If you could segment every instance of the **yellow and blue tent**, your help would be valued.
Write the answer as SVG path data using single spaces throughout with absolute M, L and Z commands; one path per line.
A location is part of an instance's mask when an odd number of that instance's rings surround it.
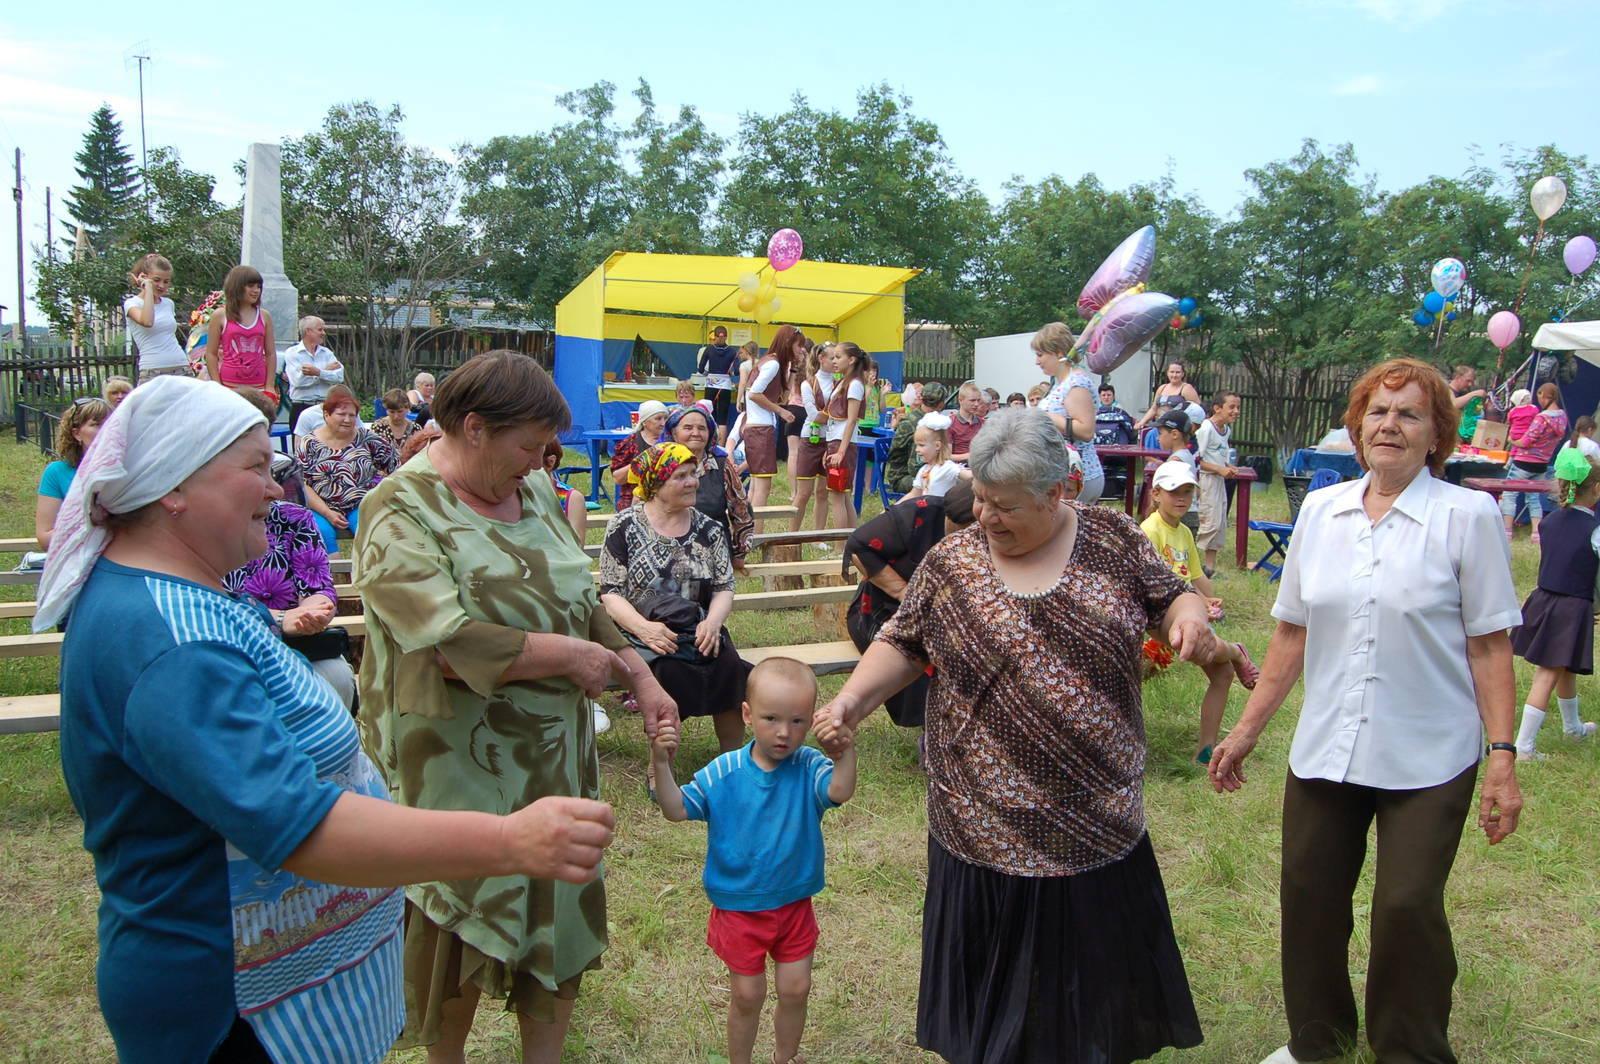
M 640 339 L 681 380 L 695 371 L 696 354 L 717 324 L 728 326 L 730 337 L 754 339 L 765 349 L 779 325 L 794 324 L 814 340 L 853 341 L 877 360 L 881 375 L 898 387 L 903 384 L 904 288 L 921 271 L 902 267 L 856 265 L 803 260 L 784 272 L 774 271 L 766 258 L 615 252 L 561 300 L 556 309 L 555 380 L 571 407 L 574 425 L 568 440 L 577 439 L 584 430 L 627 426 L 630 411 L 652 394 L 651 389 L 620 382 Z M 761 325 L 739 309 L 740 278 L 747 273 L 775 279 L 782 309 L 771 324 Z

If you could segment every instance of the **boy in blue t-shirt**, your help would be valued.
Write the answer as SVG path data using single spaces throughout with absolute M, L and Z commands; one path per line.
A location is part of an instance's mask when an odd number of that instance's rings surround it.
M 750 672 L 742 715 L 755 740 L 710 762 L 681 790 L 673 778 L 671 760 L 677 746 L 676 728 L 662 725 L 652 745 L 658 801 L 668 821 L 705 820 L 708 824 L 707 861 L 702 883 L 712 904 L 706 942 L 729 969 L 732 993 L 727 1020 L 730 1064 L 750 1064 L 762 1008 L 767 998 L 766 956 L 774 958 L 778 1000 L 774 1018 L 775 1062 L 796 1062 L 810 990 L 812 958 L 818 934 L 811 898 L 824 887 L 824 850 L 820 822 L 824 812 L 850 799 L 856 786 L 856 756 L 851 733 L 843 732 L 829 743 L 835 760 L 803 744 L 816 705 L 817 686 L 811 669 L 792 658 L 768 658 Z

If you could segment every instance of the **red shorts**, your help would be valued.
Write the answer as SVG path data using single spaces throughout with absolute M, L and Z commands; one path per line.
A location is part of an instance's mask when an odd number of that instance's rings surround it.
M 776 430 L 771 426 L 746 424 L 743 434 L 746 462 L 752 476 L 770 477 L 776 473 L 777 466 L 776 449 Z
M 713 905 L 708 923 L 707 944 L 732 972 L 739 975 L 761 975 L 765 973 L 766 957 L 770 954 L 776 963 L 788 963 L 801 960 L 813 954 L 819 933 L 811 898 L 805 898 L 773 910 L 747 912 L 723 910 Z

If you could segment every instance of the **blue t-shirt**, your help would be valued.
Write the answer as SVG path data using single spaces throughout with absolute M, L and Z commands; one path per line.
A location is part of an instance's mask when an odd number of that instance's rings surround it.
M 42 472 L 38 490 L 40 496 L 64 500 L 75 476 L 75 468 L 61 459 L 49 463 Z
M 404 894 L 396 889 L 345 888 L 306 880 L 280 868 L 346 790 L 386 798 L 345 707 L 300 656 L 272 634 L 261 606 L 179 579 L 100 559 L 74 604 L 62 651 L 60 748 L 63 770 L 100 886 L 98 996 L 122 1064 L 207 1060 L 241 1014 L 276 1060 L 379 1061 L 403 1024 L 399 933 Z
M 703 881 L 708 898 L 720 909 L 750 912 L 772 910 L 818 893 L 824 888 L 824 848 L 820 824 L 823 813 L 836 805 L 827 797 L 834 763 L 814 747 L 801 747 L 769 773 L 756 764 L 752 756 L 753 742 L 721 756 L 697 772 L 682 792 L 688 818 L 708 822 L 707 858 Z

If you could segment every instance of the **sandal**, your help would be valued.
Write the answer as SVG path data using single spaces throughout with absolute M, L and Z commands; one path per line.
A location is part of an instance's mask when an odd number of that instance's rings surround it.
M 1239 650 L 1243 660 L 1234 662 L 1233 667 L 1235 674 L 1243 688 L 1247 690 L 1253 690 L 1260 676 L 1260 671 L 1251 658 L 1248 651 L 1241 642 L 1233 645 Z

